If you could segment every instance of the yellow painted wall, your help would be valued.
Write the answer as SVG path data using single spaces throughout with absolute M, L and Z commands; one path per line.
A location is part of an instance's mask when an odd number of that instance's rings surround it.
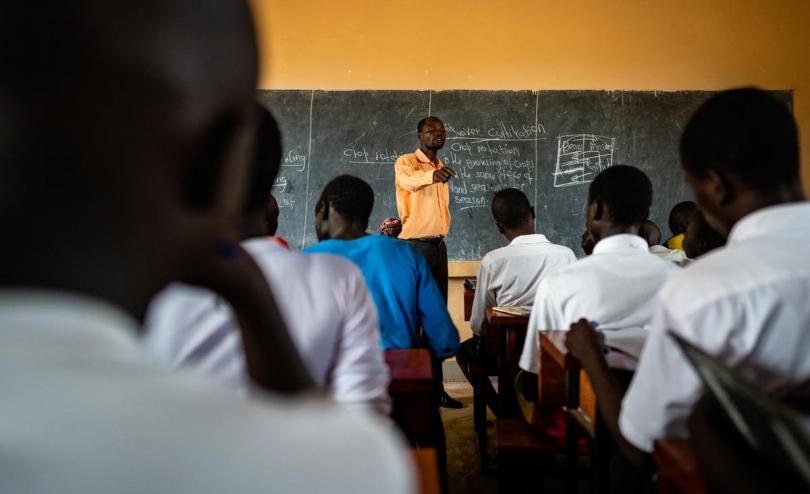
M 716 89 L 752 84 L 771 89 L 794 89 L 794 109 L 800 128 L 803 153 L 803 177 L 806 189 L 810 183 L 810 0 L 580 0 L 575 2 L 530 0 L 482 0 L 418 2 L 397 0 L 253 0 L 263 65 L 260 85 L 264 88 L 375 89 L 637 89 L 641 90 Z M 460 320 L 459 287 L 451 288 L 451 313 Z

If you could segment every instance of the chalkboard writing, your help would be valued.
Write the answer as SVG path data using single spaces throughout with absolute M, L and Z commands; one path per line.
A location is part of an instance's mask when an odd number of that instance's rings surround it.
M 536 209 L 536 231 L 579 252 L 579 238 L 583 230 L 587 185 L 603 169 L 618 163 L 634 165 L 648 173 L 654 185 L 654 203 L 651 216 L 666 235 L 668 210 L 677 202 L 691 198 L 679 172 L 678 144 L 681 131 L 689 116 L 713 92 L 699 91 L 661 92 L 619 91 L 328 91 L 262 90 L 258 97 L 278 118 L 284 138 L 283 166 L 273 189 L 281 210 L 279 234 L 299 248 L 314 243 L 314 206 L 325 184 L 339 174 L 355 174 L 370 183 L 375 191 L 375 206 L 368 229 L 372 232 L 385 217 L 397 217 L 394 182 L 394 163 L 401 154 L 414 152 L 417 147 L 416 122 L 428 115 L 436 115 L 444 121 L 448 137 L 439 157 L 460 174 L 450 182 L 452 226 L 446 243 L 451 260 L 475 260 L 507 242 L 496 230 L 489 209 L 494 192 L 509 186 L 524 191 Z M 791 106 L 792 92 L 781 91 L 774 94 Z

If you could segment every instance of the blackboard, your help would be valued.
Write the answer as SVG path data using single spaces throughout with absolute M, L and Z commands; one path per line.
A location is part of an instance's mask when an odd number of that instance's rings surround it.
M 478 260 L 490 250 L 507 244 L 495 227 L 489 209 L 493 192 L 506 187 L 517 187 L 525 192 L 537 211 L 536 229 L 554 242 L 567 245 L 581 255 L 579 240 L 584 227 L 584 213 L 588 184 L 599 171 L 613 164 L 629 164 L 644 170 L 652 180 L 655 194 L 651 217 L 668 236 L 667 216 L 673 204 L 692 197 L 681 177 L 678 149 L 681 130 L 694 110 L 715 92 L 703 91 L 476 91 L 464 90 L 430 91 L 370 90 L 346 91 L 260 90 L 258 96 L 279 121 L 284 140 L 283 168 L 272 190 L 281 207 L 279 234 L 297 248 L 314 244 L 314 206 L 325 184 L 339 174 L 353 174 L 369 182 L 375 191 L 375 205 L 368 229 L 374 232 L 384 218 L 397 216 L 394 182 L 394 161 L 400 155 L 417 149 L 416 123 L 426 115 L 436 115 L 446 123 L 447 141 L 439 157 L 461 175 L 451 182 L 451 230 L 446 241 L 450 260 Z M 779 91 L 774 94 L 792 106 L 792 91 Z

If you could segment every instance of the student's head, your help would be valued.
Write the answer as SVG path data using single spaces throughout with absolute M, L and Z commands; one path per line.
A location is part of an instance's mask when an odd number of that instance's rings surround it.
M 766 206 L 803 199 L 799 177 L 799 158 L 797 128 L 792 115 L 786 106 L 764 91 L 752 88 L 722 91 L 704 103 L 691 118 L 682 134 L 680 150 L 685 179 L 694 192 L 696 202 L 701 209 L 707 222 L 719 233 L 726 235 L 737 221 L 749 213 Z
M 587 255 L 591 255 L 595 244 L 587 228 L 586 228 L 581 236 L 581 241 L 580 245 L 583 251 Z
M 637 234 L 640 225 L 644 219 L 648 217 L 652 199 L 652 186 L 650 180 L 642 171 L 632 166 L 620 165 L 615 165 L 599 173 L 590 185 L 586 215 L 586 224 L 594 243 L 598 243 L 602 238 L 619 233 Z
M 694 210 L 691 216 L 686 229 L 683 244 L 684 250 L 688 258 L 695 259 L 712 250 L 725 245 L 725 238 L 710 227 L 699 210 Z
M 270 194 L 266 203 L 265 216 L 265 225 L 266 235 L 273 236 L 277 233 L 280 212 L 278 203 L 274 196 Z
M 434 116 L 429 116 L 419 121 L 417 125 L 417 134 L 421 148 L 437 151 L 441 149 L 444 145 L 446 136 L 443 122 L 438 118 Z
M 648 246 L 660 245 L 661 241 L 661 232 L 659 228 L 655 223 L 648 219 L 645 219 L 639 227 L 638 231 L 638 235 L 643 238 L 647 242 Z
M 341 175 L 329 182 L 325 187 L 315 207 L 315 222 L 316 234 L 319 240 L 325 240 L 348 230 L 358 233 L 364 232 L 367 228 L 369 219 L 374 203 L 374 193 L 370 185 L 361 179 L 350 175 Z
M 691 201 L 683 201 L 675 205 L 670 212 L 668 222 L 672 236 L 676 236 L 684 233 L 691 216 L 696 209 L 695 203 Z
M 37 2 L 5 3 L 0 21 L 0 102 L 0 219 L 11 242 L 4 242 L 0 254 L 6 261 L 0 269 L 0 284 L 66 290 L 105 299 L 141 319 L 152 295 L 169 282 L 192 273 L 200 258 L 216 248 L 218 238 L 236 239 L 236 222 L 242 202 L 253 120 L 258 65 L 252 20 L 245 1 L 146 0 L 141 2 L 50 2 L 46 16 Z M 60 222 L 52 222 L 54 211 L 59 211 Z
M 248 185 L 243 207 L 243 234 L 248 236 L 259 235 L 274 235 L 278 225 L 278 206 L 276 201 L 270 193 L 278 173 L 281 164 L 282 144 L 280 131 L 275 120 L 269 111 L 263 106 L 257 103 L 256 108 L 258 118 L 254 134 L 253 158 L 251 164 Z M 275 215 L 272 219 L 271 212 Z M 267 231 L 272 228 L 272 232 Z
M 499 232 L 505 235 L 510 240 L 516 236 L 534 233 L 534 228 L 533 224 L 535 216 L 534 211 L 530 204 L 528 199 L 522 191 L 514 188 L 508 188 L 498 191 L 493 198 L 491 206 L 492 214 Z

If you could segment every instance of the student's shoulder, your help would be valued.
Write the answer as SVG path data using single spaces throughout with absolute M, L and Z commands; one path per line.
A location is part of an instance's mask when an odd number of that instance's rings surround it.
M 191 438 L 218 438 L 228 445 L 229 451 L 211 454 L 232 457 L 229 462 L 251 470 L 265 462 L 261 459 L 274 449 L 298 467 L 293 471 L 302 472 L 313 459 L 320 456 L 322 461 L 340 464 L 339 470 L 354 475 L 364 475 L 360 470 L 368 467 L 371 461 L 377 471 L 396 477 L 390 480 L 383 479 L 384 475 L 365 474 L 364 482 L 373 481 L 380 487 L 395 487 L 397 492 L 406 492 L 403 487 L 410 485 L 404 444 L 385 426 L 372 417 L 345 410 L 319 398 L 285 399 L 270 397 L 245 399 L 226 389 L 203 382 L 204 377 L 187 374 L 183 376 L 166 376 L 167 384 L 162 400 L 167 406 L 159 408 L 168 416 L 165 421 L 174 422 L 184 411 L 199 416 L 201 420 L 185 421 L 186 425 L 171 428 Z M 329 486 L 319 486 L 320 480 L 309 482 L 304 478 L 288 479 L 322 492 Z M 295 474 L 276 469 L 276 477 Z M 321 446 L 314 453 L 310 446 L 315 441 Z M 346 479 L 347 483 L 353 485 L 361 481 Z M 256 471 L 242 471 L 247 474 L 256 475 Z

